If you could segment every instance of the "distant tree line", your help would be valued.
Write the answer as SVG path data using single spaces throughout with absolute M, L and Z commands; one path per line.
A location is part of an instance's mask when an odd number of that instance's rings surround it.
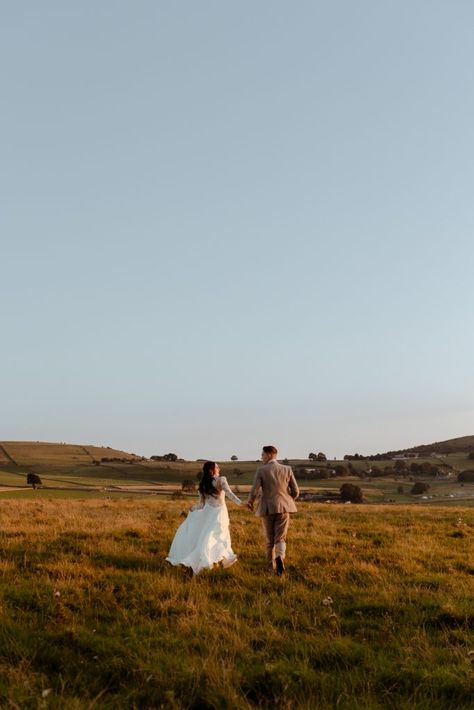
M 336 477 L 348 475 L 349 473 L 348 468 L 340 464 L 332 467 L 328 463 L 327 467 L 319 467 L 312 469 L 310 469 L 304 466 L 298 466 L 294 468 L 295 477 L 301 480 L 323 480 Z
M 146 458 L 134 459 L 127 458 L 123 457 L 101 457 L 100 463 L 122 463 L 131 464 L 138 460 L 142 461 L 146 461 Z M 93 462 L 97 465 L 99 462 L 95 461 Z
M 174 453 L 167 453 L 169 454 L 161 455 L 154 455 L 150 457 L 150 460 L 155 461 L 162 461 L 175 462 L 179 460 L 181 461 L 184 459 L 178 459 L 178 456 Z
M 343 458 L 348 461 L 380 461 L 390 459 L 397 455 L 399 455 L 404 452 L 388 452 L 384 454 L 379 453 L 371 455 L 366 456 L 358 453 L 352 454 L 345 454 Z M 409 456 L 409 452 L 407 452 L 407 456 Z
M 326 455 L 322 452 L 320 452 L 316 454 L 312 452 L 308 454 L 308 460 L 317 461 L 326 461 L 327 459 Z

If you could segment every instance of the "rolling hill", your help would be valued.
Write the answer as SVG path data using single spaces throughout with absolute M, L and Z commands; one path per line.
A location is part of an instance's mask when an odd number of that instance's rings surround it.
M 62 443 L 11 441 L 1 441 L 0 446 L 0 465 L 11 465 L 26 466 L 45 463 L 55 465 L 85 464 L 90 465 L 102 459 L 120 459 L 124 461 L 140 461 L 143 457 L 108 447 L 102 447 L 90 445 L 78 445 Z
M 432 453 L 441 454 L 467 453 L 474 452 L 474 436 L 465 436 L 443 441 L 420 445 L 413 447 L 396 451 L 386 452 L 387 457 L 395 454 L 410 453 L 426 454 L 428 455 Z

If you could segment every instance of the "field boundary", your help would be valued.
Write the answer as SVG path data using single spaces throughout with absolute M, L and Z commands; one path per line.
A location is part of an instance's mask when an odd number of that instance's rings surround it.
M 5 456 L 13 465 L 18 466 L 17 462 L 14 460 L 8 452 L 3 445 L 0 444 L 0 451 L 2 451 Z

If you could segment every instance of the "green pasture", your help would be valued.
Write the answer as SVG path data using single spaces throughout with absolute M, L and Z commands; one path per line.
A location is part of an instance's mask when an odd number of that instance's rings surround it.
M 75 498 L 109 495 L 124 495 L 110 490 L 104 493 L 101 489 L 117 486 L 149 486 L 161 495 L 160 486 L 168 485 L 179 489 L 184 479 L 196 482 L 203 462 L 153 462 L 105 463 L 98 466 L 87 464 L 58 464 L 56 459 L 50 463 L 43 462 L 29 466 L 15 466 L 11 464 L 0 466 L 0 486 L 26 486 L 26 474 L 30 471 L 39 474 L 45 488 L 34 492 L 39 497 L 48 496 L 66 498 Z M 352 482 L 361 487 L 367 504 L 382 503 L 435 505 L 440 503 L 450 507 L 458 505 L 474 506 L 474 483 L 459 484 L 456 480 L 457 471 L 469 468 L 470 462 L 464 453 L 443 457 L 453 468 L 452 479 L 437 479 L 430 477 L 411 476 L 416 480 L 424 480 L 431 486 L 425 497 L 409 495 L 413 482 L 408 476 L 396 475 L 360 479 L 351 475 L 323 480 L 299 479 L 300 488 L 322 493 L 337 494 L 343 482 Z M 222 473 L 227 476 L 231 485 L 247 491 L 253 480 L 258 462 L 221 462 Z M 316 465 L 308 461 L 289 461 L 298 474 L 298 465 L 312 468 Z M 367 471 L 368 461 L 352 462 L 355 470 Z M 441 459 L 416 459 L 419 464 L 427 460 L 431 463 L 440 464 Z M 393 461 L 376 462 L 377 467 L 393 466 Z M 0 492 L 0 497 L 13 497 L 15 492 Z M 81 486 L 96 489 L 92 491 L 80 491 Z M 52 488 L 64 488 L 69 490 L 53 492 Z M 328 462 L 332 466 L 348 462 Z M 399 485 L 403 487 L 403 493 L 398 492 Z M 22 497 L 26 493 L 22 491 L 17 494 Z

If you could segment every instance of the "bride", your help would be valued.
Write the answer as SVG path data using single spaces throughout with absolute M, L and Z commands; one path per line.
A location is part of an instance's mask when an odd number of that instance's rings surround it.
M 225 500 L 225 494 L 237 505 L 242 505 L 242 501 L 232 492 L 224 476 L 219 476 L 219 467 L 217 463 L 208 460 L 203 467 L 203 471 L 199 487 L 200 501 L 190 511 L 185 521 L 179 526 L 172 543 L 167 559 L 172 565 L 183 565 L 192 568 L 195 575 L 205 568 L 211 569 L 215 563 L 221 563 L 224 568 L 228 567 L 237 561 L 237 557 L 232 550 L 229 529 L 229 518 Z

